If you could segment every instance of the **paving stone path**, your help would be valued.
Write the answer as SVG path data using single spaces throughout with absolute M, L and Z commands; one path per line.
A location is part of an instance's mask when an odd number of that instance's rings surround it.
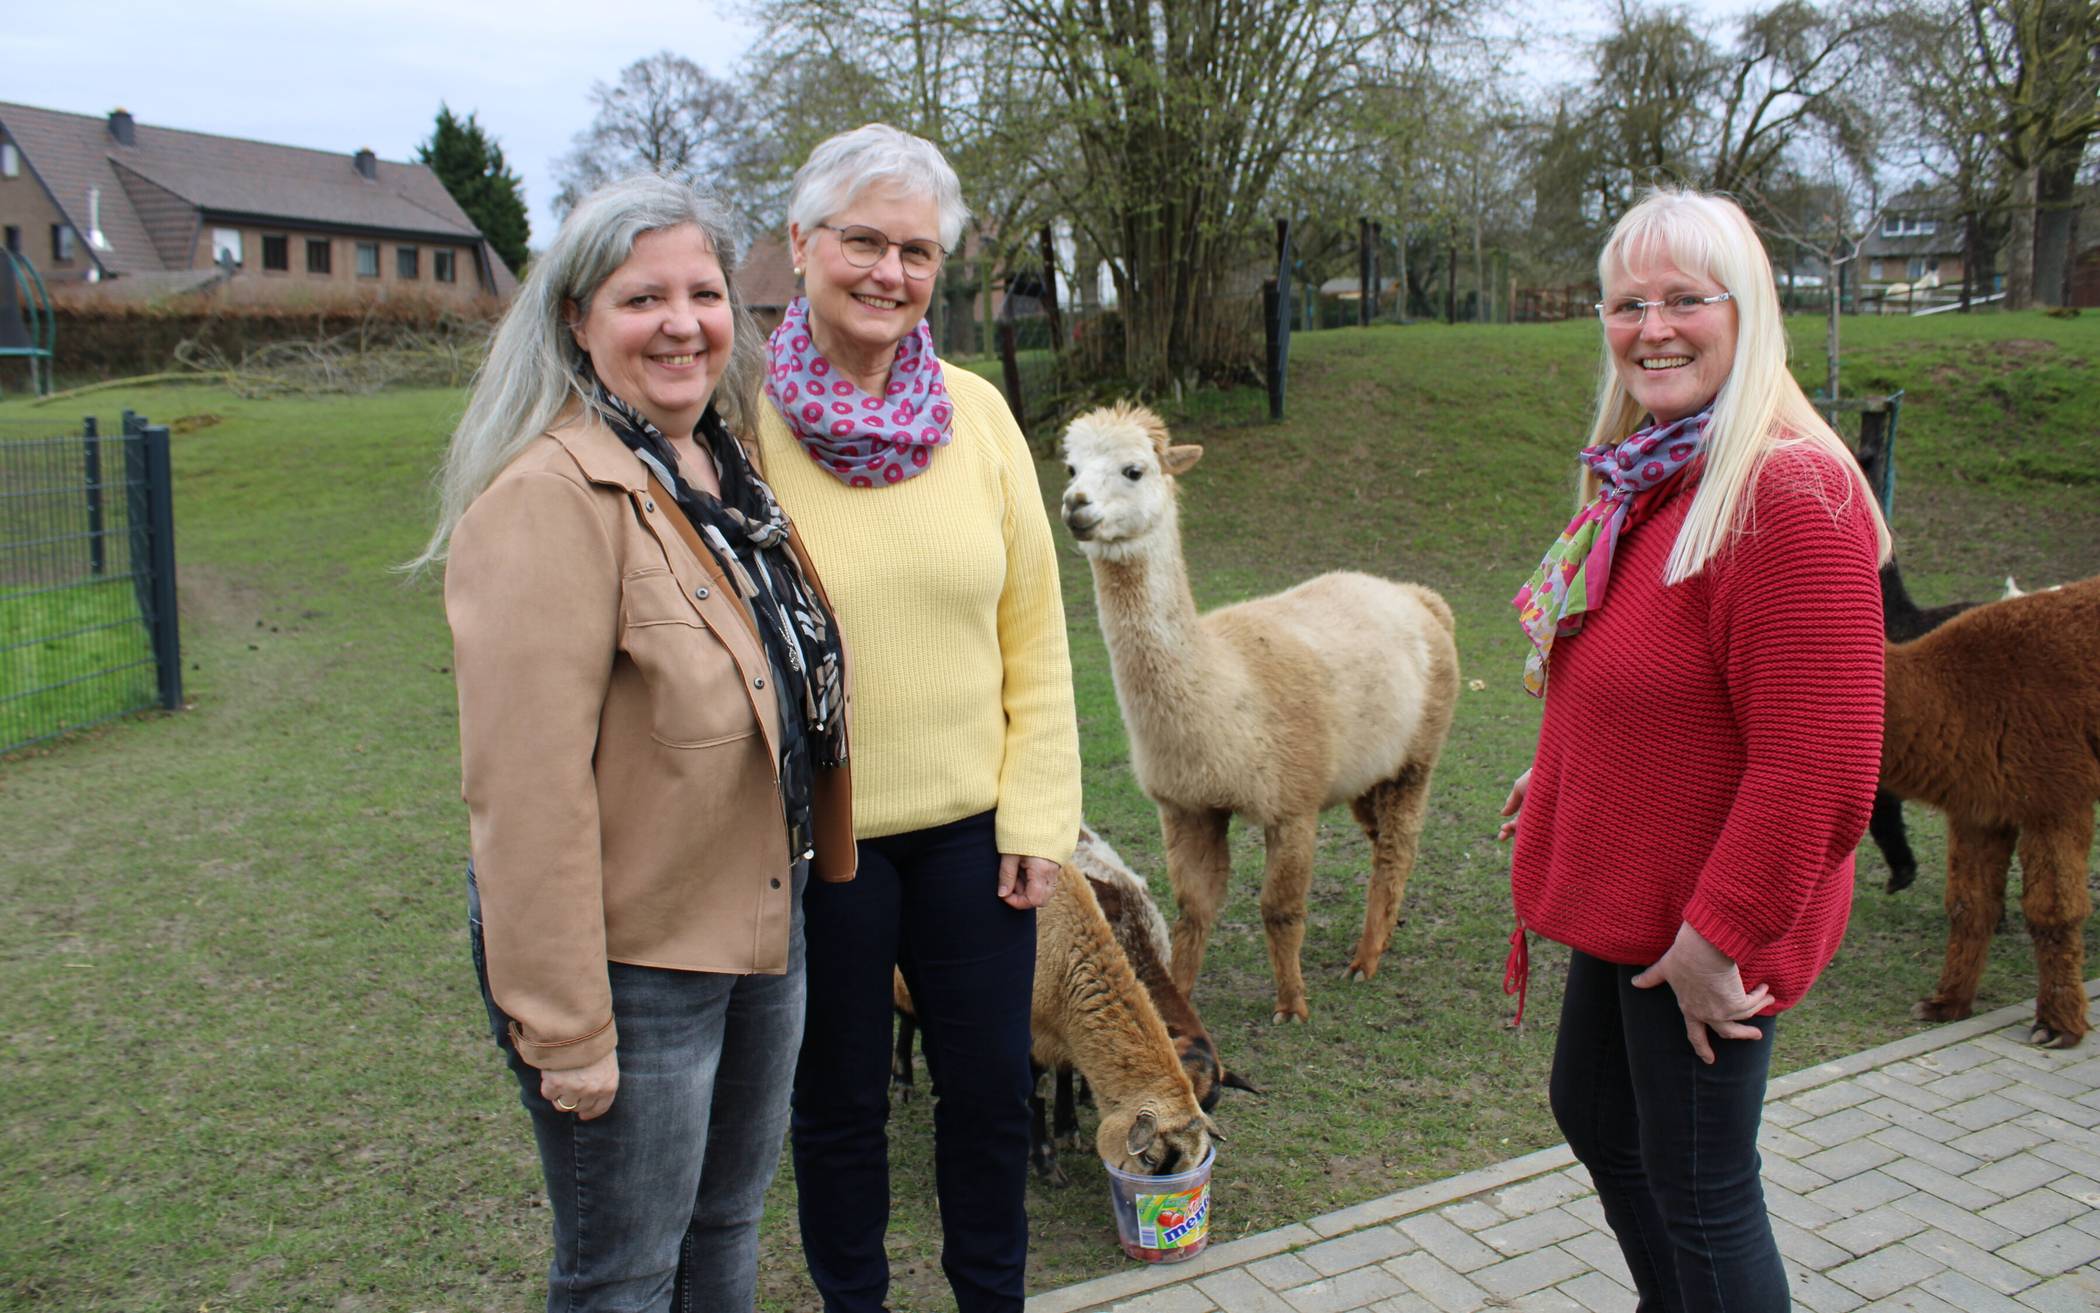
M 1916 1034 L 1848 1059 L 1793 1073 L 1771 1082 L 1760 1141 L 1766 1197 L 1798 1307 L 1817 1313 L 1898 1310 L 1926 1313 L 2087 1313 L 2100 1310 L 2100 1036 L 2069 1051 L 2040 1051 L 2024 1042 L 2034 1007 L 2029 1002 Z M 1468 1313 L 1479 1309 L 1628 1313 L 1636 1306 L 1629 1277 L 1585 1172 L 1564 1145 L 1215 1247 L 1180 1265 L 1142 1267 L 1032 1297 L 1027 1313 Z M 1219 1204 L 1230 1208 L 1229 1184 L 1220 1184 Z

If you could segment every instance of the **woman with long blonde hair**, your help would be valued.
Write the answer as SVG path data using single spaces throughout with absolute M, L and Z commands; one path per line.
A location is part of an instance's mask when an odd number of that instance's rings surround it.
M 1546 699 L 1537 752 L 1504 805 L 1519 926 L 1572 949 L 1551 1082 L 1554 1116 L 1594 1180 L 1646 1309 L 1786 1310 L 1790 1295 L 1760 1191 L 1756 1142 L 1776 1016 L 1799 1000 L 1839 948 L 1850 908 L 1853 851 L 1864 829 L 1879 768 L 1884 660 L 1877 568 L 1889 556 L 1889 534 L 1855 460 L 1787 371 L 1784 330 L 1768 258 L 1750 220 L 1725 196 L 1658 189 L 1619 220 L 1599 259 L 1604 358 L 1577 513 L 1514 600 L 1532 647 L 1525 684 Z

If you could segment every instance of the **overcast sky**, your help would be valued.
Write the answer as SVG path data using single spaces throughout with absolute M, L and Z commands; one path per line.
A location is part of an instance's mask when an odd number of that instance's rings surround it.
M 551 166 L 592 115 L 587 93 L 594 80 L 611 81 L 626 64 L 663 48 L 677 51 L 718 76 L 729 76 L 756 34 L 713 0 L 513 0 L 500 4 L 439 0 L 218 0 L 202 7 L 155 0 L 85 0 L 75 4 L 14 4 L 0 28 L 0 99 L 99 116 L 120 105 L 144 123 L 350 153 L 367 146 L 386 159 L 407 160 L 430 132 L 439 103 L 480 116 L 524 182 L 536 248 L 553 230 Z M 1530 83 L 1573 76 L 1583 42 L 1604 30 L 1605 0 L 1507 0 L 1504 9 L 1531 23 L 1522 70 Z M 1703 17 L 1742 11 L 1754 0 L 1710 0 L 1695 7 Z

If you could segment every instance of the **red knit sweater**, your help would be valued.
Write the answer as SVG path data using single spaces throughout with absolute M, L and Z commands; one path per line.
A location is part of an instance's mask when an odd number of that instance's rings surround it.
M 1604 601 L 1577 634 L 1558 639 L 1551 652 L 1543 723 L 1513 854 L 1512 883 L 1517 912 L 1529 929 L 1609 962 L 1645 966 L 1661 958 L 1685 921 L 1738 963 L 1746 990 L 1769 985 L 1775 1013 L 1797 1003 L 1838 949 L 1849 916 L 1855 847 L 1863 833 L 1878 775 L 1882 731 L 1884 651 L 1874 529 L 1864 497 L 1831 456 L 1797 447 L 1769 458 L 1755 486 L 1749 527 L 1692 578 L 1666 589 L 1663 567 L 1692 500 L 1689 490 L 1642 507 L 1618 544 Z

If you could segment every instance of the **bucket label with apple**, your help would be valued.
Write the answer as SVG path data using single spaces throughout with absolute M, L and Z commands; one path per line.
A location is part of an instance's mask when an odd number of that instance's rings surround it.
M 1138 1244 L 1147 1249 L 1163 1250 L 1199 1247 L 1207 1236 L 1210 1186 L 1207 1181 L 1196 1189 L 1164 1194 L 1138 1193 L 1135 1200 L 1139 1233 Z

